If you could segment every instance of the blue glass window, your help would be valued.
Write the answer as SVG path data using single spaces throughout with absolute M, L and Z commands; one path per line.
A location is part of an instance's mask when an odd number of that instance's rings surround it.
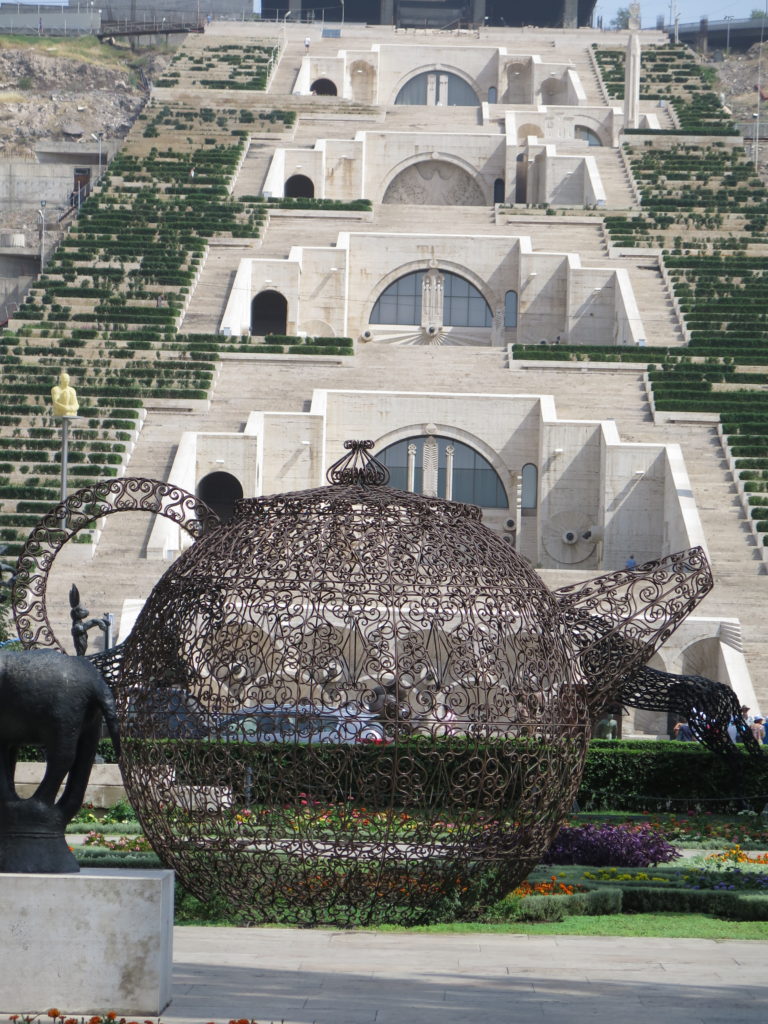
M 416 271 L 399 278 L 384 290 L 375 303 L 369 319 L 370 323 L 383 324 L 420 325 L 421 319 L 422 285 L 425 271 Z M 469 282 L 456 274 L 444 272 L 444 291 L 443 324 L 447 326 L 474 327 L 491 327 L 493 319 L 491 309 L 482 294 Z
M 456 74 L 450 72 L 433 70 L 419 73 L 402 86 L 395 99 L 395 105 L 427 105 L 429 76 L 435 76 L 434 91 L 436 104 L 447 106 L 479 106 L 479 99 L 471 86 Z M 444 85 L 441 79 L 447 81 L 447 95 L 443 95 Z
M 446 497 L 447 447 L 452 446 L 454 450 L 452 484 L 452 500 L 476 505 L 486 508 L 508 508 L 509 504 L 504 487 L 497 473 L 488 460 L 468 445 L 439 435 L 436 439 L 438 450 L 438 496 Z M 413 443 L 416 447 L 414 463 L 414 493 L 421 493 L 423 489 L 423 453 L 426 437 L 420 436 L 393 443 L 375 455 L 390 471 L 390 486 L 403 490 L 408 488 L 408 446 Z
M 504 315 L 504 327 L 517 327 L 518 303 L 518 296 L 514 289 L 506 292 L 505 296 Z

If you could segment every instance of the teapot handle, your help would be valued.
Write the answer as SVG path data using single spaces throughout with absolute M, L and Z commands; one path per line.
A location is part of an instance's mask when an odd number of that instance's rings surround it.
M 12 594 L 13 613 L 19 638 L 25 649 L 42 648 L 65 650 L 54 634 L 47 615 L 46 596 L 48 577 L 54 561 L 64 544 L 89 525 L 104 516 L 125 511 L 143 511 L 153 513 L 172 520 L 196 540 L 221 524 L 218 516 L 199 498 L 179 487 L 162 481 L 137 477 L 122 477 L 78 490 L 46 513 L 32 530 L 19 556 Z

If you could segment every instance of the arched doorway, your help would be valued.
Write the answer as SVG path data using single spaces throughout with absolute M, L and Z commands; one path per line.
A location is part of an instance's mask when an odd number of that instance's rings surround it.
M 427 159 L 407 167 L 392 180 L 387 188 L 382 201 L 387 204 L 403 203 L 412 204 L 466 206 L 484 206 L 486 202 L 481 187 L 468 171 L 450 161 Z
M 318 78 L 311 86 L 311 93 L 320 96 L 337 96 L 337 88 L 334 82 L 326 78 Z
M 197 489 L 197 496 L 207 504 L 219 517 L 224 523 L 232 518 L 235 502 L 243 498 L 243 491 L 242 486 L 237 478 L 231 474 L 223 471 L 216 471 L 207 475 L 200 480 Z
M 251 334 L 261 336 L 269 334 L 286 334 L 287 324 L 287 300 L 283 295 L 273 289 L 267 289 L 256 295 L 252 301 L 251 308 Z
M 499 203 L 505 203 L 505 182 L 503 178 L 497 178 L 494 182 L 493 200 L 494 204 Z
M 314 198 L 314 185 L 312 180 L 304 174 L 294 174 L 286 180 L 284 188 L 284 196 L 290 198 Z

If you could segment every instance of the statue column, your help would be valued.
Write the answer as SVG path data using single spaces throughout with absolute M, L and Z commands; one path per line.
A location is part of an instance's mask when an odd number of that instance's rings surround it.
M 416 443 L 410 443 L 407 447 L 407 490 L 411 492 L 415 492 L 415 473 L 416 447 Z
M 445 500 L 452 500 L 453 471 L 454 461 L 454 452 L 455 450 L 453 445 L 447 445 L 446 450 L 446 477 Z
M 423 448 L 422 460 L 423 464 L 423 471 L 422 494 L 426 497 L 438 497 L 438 447 L 436 439 L 430 433 L 425 440 Z
M 641 47 L 639 35 L 636 31 L 631 31 L 626 54 L 624 112 L 624 128 L 639 128 L 639 102 L 641 58 Z

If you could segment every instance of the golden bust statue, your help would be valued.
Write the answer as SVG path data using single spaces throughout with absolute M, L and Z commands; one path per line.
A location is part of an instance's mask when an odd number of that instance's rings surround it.
M 54 415 L 57 417 L 76 416 L 79 406 L 75 389 L 69 385 L 69 375 L 65 372 L 61 372 L 58 385 L 54 385 L 51 390 Z

